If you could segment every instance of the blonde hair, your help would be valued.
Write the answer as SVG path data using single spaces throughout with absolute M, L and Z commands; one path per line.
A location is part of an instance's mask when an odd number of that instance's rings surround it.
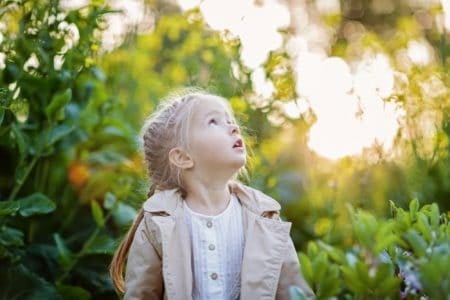
M 224 102 L 229 106 L 226 100 L 218 96 L 201 91 L 191 89 L 178 92 L 170 96 L 161 103 L 152 115 L 145 120 L 141 133 L 143 144 L 143 151 L 149 177 L 152 184 L 148 194 L 148 198 L 152 196 L 156 190 L 178 189 L 182 197 L 186 197 L 186 189 L 182 181 L 181 170 L 169 162 L 169 151 L 175 147 L 180 146 L 185 149 L 189 149 L 189 142 L 187 139 L 190 123 L 195 105 L 201 99 L 208 97 L 212 97 Z M 126 259 L 137 228 L 144 216 L 144 211 L 141 209 L 132 225 L 116 251 L 113 257 L 110 267 L 110 275 L 117 291 L 123 294 L 125 290 L 125 284 L 123 274 Z

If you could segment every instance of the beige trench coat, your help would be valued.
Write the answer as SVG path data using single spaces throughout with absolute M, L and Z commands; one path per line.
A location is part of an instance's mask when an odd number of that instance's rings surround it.
M 184 222 L 182 199 L 175 190 L 169 190 L 156 193 L 144 203 L 144 217 L 137 230 L 128 255 L 125 280 L 125 300 L 144 299 L 156 299 L 185 300 L 192 299 L 193 281 L 190 240 L 188 229 Z M 289 285 L 300 286 L 311 300 L 315 296 L 300 273 L 297 254 L 290 236 L 291 223 L 282 221 L 277 217 L 280 210 L 280 204 L 261 192 L 238 183 L 230 183 L 230 189 L 240 201 L 243 208 L 243 215 L 245 242 L 241 273 L 241 300 L 270 299 L 290 299 L 289 292 Z

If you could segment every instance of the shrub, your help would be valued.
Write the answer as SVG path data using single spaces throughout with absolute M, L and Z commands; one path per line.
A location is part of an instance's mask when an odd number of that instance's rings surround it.
M 319 240 L 308 243 L 307 252 L 299 254 L 301 269 L 306 279 L 314 290 L 318 299 L 327 299 L 333 297 L 341 299 L 447 299 L 450 294 L 450 279 L 449 275 L 450 265 L 450 228 L 446 214 L 440 214 L 437 204 L 428 204 L 419 209 L 419 203 L 416 199 L 409 204 L 409 212 L 397 207 L 391 202 L 393 216 L 389 219 L 378 219 L 364 211 L 350 209 L 354 243 L 351 248 L 342 250 L 335 246 L 329 245 Z M 292 299 L 302 299 L 302 292 L 297 288 L 292 288 Z
M 0 154 L 2 159 L 0 173 L 0 299 L 66 299 L 113 298 L 115 294 L 106 270 L 115 246 L 111 231 L 134 217 L 134 210 L 116 200 L 125 198 L 134 192 L 132 184 L 136 166 L 129 158 L 135 151 L 135 134 L 118 115 L 121 108 L 114 105 L 106 92 L 104 83 L 105 75 L 94 65 L 99 43 L 97 36 L 103 27 L 103 15 L 109 11 L 98 0 L 78 10 L 62 10 L 58 0 L 21 1 L 0 1 L 0 14 L 3 24 L 0 54 L 4 59 L 0 64 Z

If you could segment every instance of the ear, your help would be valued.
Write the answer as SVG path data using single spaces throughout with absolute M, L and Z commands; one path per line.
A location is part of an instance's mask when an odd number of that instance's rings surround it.
M 194 163 L 192 159 L 188 153 L 182 149 L 178 147 L 171 149 L 169 153 L 169 161 L 177 167 L 183 169 L 188 169 L 193 167 Z

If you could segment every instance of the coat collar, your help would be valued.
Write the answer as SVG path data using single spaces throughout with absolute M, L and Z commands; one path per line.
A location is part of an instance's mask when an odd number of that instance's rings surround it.
M 266 212 L 279 212 L 281 208 L 279 203 L 270 197 L 257 190 L 234 181 L 229 183 L 229 188 L 232 193 L 235 193 L 238 198 L 245 207 L 256 214 L 261 215 Z M 151 213 L 166 213 L 170 215 L 174 215 L 176 210 L 180 207 L 183 201 L 179 193 L 176 189 L 171 189 L 169 190 L 159 191 L 146 200 L 143 206 L 144 210 Z

